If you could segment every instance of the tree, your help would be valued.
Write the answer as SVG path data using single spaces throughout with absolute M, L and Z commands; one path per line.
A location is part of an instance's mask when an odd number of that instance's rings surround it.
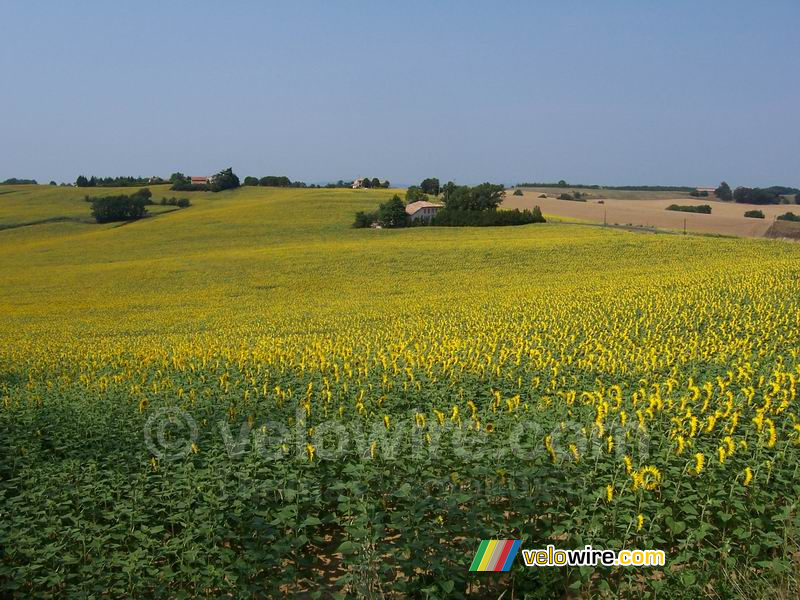
M 182 173 L 178 172 L 174 172 L 169 178 L 169 183 L 174 184 L 184 184 L 189 182 L 189 178 Z
M 243 185 L 246 186 L 258 186 L 259 182 L 258 178 L 250 176 L 248 176 L 244 178 Z
M 221 171 L 213 177 L 211 185 L 211 192 L 219 192 L 228 189 L 234 189 L 240 187 L 240 179 L 233 173 L 232 168 L 228 168 Z
M 419 201 L 423 201 L 428 200 L 428 196 L 424 193 L 420 187 L 416 186 L 410 186 L 406 192 L 405 199 L 408 204 Z
M 376 177 L 372 178 L 370 183 L 372 188 L 380 188 L 381 186 L 380 180 Z
M 392 199 L 380 205 L 378 213 L 379 221 L 382 226 L 388 228 L 395 228 L 408 226 L 409 220 L 409 216 L 406 212 L 404 204 L 399 195 L 394 195 Z
M 450 196 L 458 186 L 452 181 L 448 181 L 440 190 L 443 196 L 443 199 L 446 205 L 448 200 Z
M 91 176 L 91 177 L 88 181 L 87 186 L 90 187 L 96 187 L 97 183 L 97 179 L 95 176 Z
M 57 184 L 54 180 L 51 180 L 49 183 L 49 185 L 54 186 L 58 185 Z
M 381 187 L 388 189 L 390 186 L 390 182 L 387 180 L 385 180 L 382 185 Z
M 79 187 L 87 187 L 89 186 L 89 182 L 87 178 L 83 175 L 79 175 L 76 180 L 76 186 Z
M 537 205 L 535 205 L 532 212 L 533 218 L 534 218 L 534 222 L 538 223 L 542 223 L 546 222 L 546 221 L 542 214 L 540 207 Z
M 722 181 L 718 187 L 716 188 L 714 193 L 717 198 L 724 201 L 729 201 L 733 200 L 733 194 L 731 189 L 727 182 Z
M 495 210 L 502 201 L 505 193 L 503 185 L 493 184 L 487 182 L 471 188 L 468 186 L 456 186 L 448 191 L 445 195 L 444 201 L 447 208 L 453 210 L 463 210 L 478 211 Z
M 423 180 L 419 186 L 423 193 L 428 194 L 435 196 L 438 196 L 440 189 L 440 183 L 438 178 L 428 178 Z
M 148 188 L 142 188 L 135 192 L 132 196 L 132 198 L 140 199 L 144 200 L 145 204 L 152 204 L 151 200 L 152 194 L 151 190 Z
M 372 183 L 369 177 L 364 177 L 362 181 L 362 188 L 370 188 L 372 187 Z
M 558 181 L 558 187 L 567 187 L 568 183 L 563 179 Z

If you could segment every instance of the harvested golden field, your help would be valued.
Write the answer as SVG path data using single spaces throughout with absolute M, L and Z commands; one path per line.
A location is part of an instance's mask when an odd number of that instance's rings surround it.
M 370 209 L 394 192 L 247 188 L 217 193 L 189 193 L 193 206 L 119 226 L 90 224 L 79 217 L 88 209 L 80 196 L 25 186 L 25 202 L 0 195 L 2 223 L 24 223 L 29 205 L 38 219 L 71 215 L 78 220 L 0 229 L 0 595 L 24 597 L 280 597 L 312 592 L 322 597 L 489 598 L 513 587 L 518 597 L 647 597 L 794 597 L 798 590 L 800 414 L 796 388 L 800 377 L 800 245 L 769 240 L 637 235 L 625 231 L 559 223 L 477 228 L 352 229 L 353 212 Z M 479 573 L 468 570 L 482 539 L 517 539 L 528 549 L 553 544 L 566 548 L 661 549 L 667 566 L 643 569 L 591 567 L 528 569 L 518 560 L 508 573 Z
M 799 212 L 797 205 L 753 205 L 719 201 L 712 198 L 694 198 L 688 195 L 671 192 L 615 192 L 611 190 L 588 190 L 589 196 L 587 202 L 559 200 L 558 194 L 572 191 L 568 188 L 558 190 L 553 188 L 523 188 L 523 196 L 514 196 L 508 191 L 503 207 L 524 209 L 539 205 L 543 212 L 565 218 L 600 223 L 606 222 L 610 225 L 628 225 L 682 231 L 685 219 L 687 231 L 745 237 L 764 237 L 777 216 L 793 210 Z M 670 204 L 687 205 L 709 204 L 713 209 L 710 215 L 665 210 Z M 749 210 L 762 210 L 766 219 L 744 218 L 744 213 Z M 542 193 L 547 193 L 547 198 L 539 198 Z

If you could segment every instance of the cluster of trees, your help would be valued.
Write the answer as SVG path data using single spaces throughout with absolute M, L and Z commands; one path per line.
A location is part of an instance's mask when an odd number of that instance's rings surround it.
M 379 178 L 375 177 L 371 178 L 364 177 L 362 181 L 362 188 L 389 188 L 389 180 L 381 182 Z
M 571 193 L 562 193 L 558 196 L 560 200 L 574 201 L 583 202 L 587 202 L 586 197 L 589 195 L 578 191 L 574 191 Z
M 696 213 L 707 214 L 711 214 L 713 208 L 709 205 L 682 205 L 672 204 L 666 208 L 666 210 Z
M 168 180 L 172 184 L 170 189 L 174 191 L 205 191 L 218 192 L 229 189 L 234 189 L 240 187 L 240 181 L 238 177 L 232 170 L 232 168 L 227 168 L 212 176 L 209 184 L 192 184 L 191 178 L 179 172 L 173 173 Z
M 148 188 L 143 188 L 132 194 L 101 196 L 90 197 L 88 195 L 84 197 L 85 201 L 91 203 L 91 213 L 98 223 L 134 220 L 144 217 L 147 213 L 147 206 L 156 204 L 152 198 L 152 191 Z M 176 206 L 180 208 L 185 208 L 192 205 L 188 198 L 162 197 L 159 205 L 166 206 Z
M 34 179 L 28 179 L 10 178 L 0 182 L 0 185 L 36 185 L 37 181 Z
M 83 175 L 79 175 L 76 180 L 75 185 L 78 187 L 134 187 L 143 185 L 164 183 L 163 179 L 159 177 L 132 177 L 128 176 L 110 177 L 101 178 L 93 176 L 88 178 Z M 50 185 L 56 185 L 51 180 Z
M 709 195 L 708 191 L 701 191 L 696 189 L 691 191 L 689 195 L 693 197 L 708 197 Z
M 756 218 L 763 219 L 765 218 L 765 214 L 760 210 L 749 210 L 744 213 L 744 217 L 751 218 Z
M 152 194 L 149 189 L 144 188 L 131 195 L 121 195 L 99 196 L 85 199 L 91 202 L 91 214 L 98 223 L 133 220 L 141 218 L 147 213 L 147 205 L 152 203 L 151 198 Z
M 798 222 L 800 221 L 800 215 L 797 215 L 792 212 L 787 212 L 777 217 L 777 220 L 789 221 Z
M 406 227 L 411 223 L 410 218 L 405 209 L 405 205 L 399 195 L 395 194 L 390 200 L 384 203 L 380 204 L 377 211 L 370 212 L 360 211 L 356 213 L 353 227 L 360 228 L 370 227 L 374 222 L 385 228 L 393 228 Z
M 794 195 L 795 203 L 800 204 L 800 189 L 782 186 L 773 186 L 765 188 L 752 188 L 740 186 L 733 191 L 727 183 L 723 181 L 715 190 L 714 195 L 719 199 L 725 201 L 734 201 L 738 203 L 757 204 L 763 205 L 770 204 L 785 204 L 790 203 L 787 196 Z
M 246 176 L 243 181 L 244 186 L 287 187 L 305 188 L 308 187 L 306 183 L 298 181 L 293 182 L 287 176 L 267 176 L 259 178 L 251 176 Z

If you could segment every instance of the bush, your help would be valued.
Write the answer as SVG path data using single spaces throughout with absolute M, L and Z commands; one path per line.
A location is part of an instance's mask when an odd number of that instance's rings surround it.
M 258 186 L 259 182 L 258 178 L 252 176 L 248 176 L 244 178 L 243 183 L 244 186 Z
M 522 190 L 518 189 L 516 189 L 513 193 L 514 196 L 523 196 L 523 194 Z
M 744 212 L 744 217 L 764 219 L 765 217 L 764 213 L 760 210 L 752 210 Z
M 135 194 L 131 196 L 126 195 L 110 196 L 101 196 L 92 199 L 91 213 L 98 223 L 104 223 L 116 221 L 125 221 L 138 219 L 143 217 L 147 212 L 146 205 L 148 200 L 142 196 Z
M 708 191 L 706 191 L 692 190 L 689 195 L 693 197 L 708 197 L 709 195 Z
M 355 216 L 355 220 L 352 226 L 355 228 L 369 228 L 372 224 L 378 220 L 377 212 L 370 212 L 358 211 Z
M 707 214 L 711 214 L 713 208 L 709 205 L 682 205 L 672 204 L 666 208 L 666 210 L 696 213 Z
M 586 200 L 580 192 L 576 192 L 572 194 L 567 193 L 563 193 L 559 195 L 559 199 L 562 200 L 575 201 L 582 202 L 586 202 Z
M 539 198 L 547 198 L 547 194 L 543 193 L 539 195 Z
M 513 210 L 490 210 L 484 211 L 444 209 L 438 212 L 431 221 L 431 225 L 440 226 L 458 227 L 473 226 L 507 226 L 546 222 L 539 207 L 535 206 L 533 211 L 527 210 L 521 211 L 517 209 Z
M 185 208 L 191 206 L 190 200 L 186 198 L 178 198 L 172 197 L 168 199 L 164 197 L 160 200 L 160 205 L 165 206 L 167 205 L 172 206 L 176 206 L 180 208 Z
M 792 212 L 787 212 L 777 217 L 777 220 L 787 221 L 800 222 L 800 215 L 797 215 Z
M 189 182 L 187 183 L 174 183 L 170 188 L 170 190 L 175 191 L 182 191 L 186 192 L 199 191 L 211 191 L 211 187 L 207 184 L 193 184 Z

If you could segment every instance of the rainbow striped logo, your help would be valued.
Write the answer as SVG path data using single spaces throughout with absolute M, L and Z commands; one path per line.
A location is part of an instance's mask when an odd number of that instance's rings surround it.
M 522 540 L 482 540 L 479 548 L 471 564 L 470 571 L 490 571 L 501 572 L 509 570 L 518 551 Z

